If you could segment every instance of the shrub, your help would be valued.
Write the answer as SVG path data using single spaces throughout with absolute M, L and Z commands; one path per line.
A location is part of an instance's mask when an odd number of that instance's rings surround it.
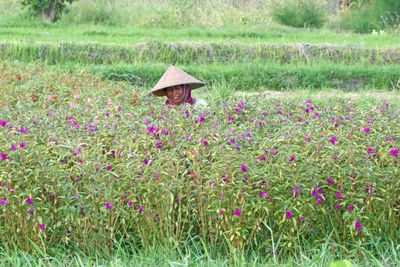
M 307 0 L 303 1 L 289 1 L 282 5 L 277 7 L 273 12 L 273 16 L 276 21 L 280 23 L 288 26 L 297 27 L 313 27 L 318 28 L 322 27 L 326 17 L 326 14 L 323 8 L 314 1 L 312 0 Z

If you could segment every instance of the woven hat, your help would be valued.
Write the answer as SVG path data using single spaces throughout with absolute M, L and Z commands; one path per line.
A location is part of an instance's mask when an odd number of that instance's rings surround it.
M 190 75 L 183 71 L 173 65 L 172 64 L 166 71 L 151 91 L 151 92 L 157 96 L 164 96 L 166 95 L 165 88 L 181 85 L 188 84 L 190 84 L 193 90 L 201 87 L 205 85 L 204 83 L 196 79 Z

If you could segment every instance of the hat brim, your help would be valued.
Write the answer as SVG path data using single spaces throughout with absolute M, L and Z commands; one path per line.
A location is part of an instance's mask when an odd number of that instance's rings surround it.
M 166 91 L 165 89 L 172 87 L 174 86 L 168 86 L 169 87 L 160 88 L 156 90 L 151 91 L 150 93 L 152 93 L 157 96 L 162 97 L 162 96 L 166 96 Z M 204 86 L 206 84 L 202 83 L 189 83 L 190 86 L 191 84 L 191 88 L 192 90 L 197 89 Z M 179 84 L 173 85 L 176 86 L 185 85 L 188 83 L 183 83 L 185 84 Z

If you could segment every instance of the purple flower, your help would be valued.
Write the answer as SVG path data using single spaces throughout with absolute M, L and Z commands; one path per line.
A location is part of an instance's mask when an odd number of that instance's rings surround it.
M 234 144 L 235 142 L 235 138 L 230 138 L 229 142 L 230 144 Z
M 292 190 L 292 197 L 294 197 L 294 198 L 299 196 L 300 194 L 300 189 L 298 187 L 294 187 Z
M 241 166 L 241 170 L 244 172 L 247 172 L 248 170 L 248 166 L 244 164 Z
M 0 199 L 0 205 L 6 206 L 8 202 L 6 199 Z
M 202 142 L 202 143 L 204 146 L 208 146 L 209 144 L 208 140 L 204 139 Z
M 31 208 L 31 210 L 30 208 L 28 212 L 31 216 L 34 212 L 34 209 Z
M 133 201 L 131 200 L 129 200 L 127 204 L 130 208 L 131 207 L 133 206 Z
M 313 189 L 311 193 L 312 195 L 312 196 L 316 197 L 320 194 L 318 194 L 318 190 L 317 189 Z
M 26 202 L 28 205 L 32 205 L 33 203 L 33 199 L 32 198 L 28 198 L 26 201 Z
M 276 149 L 272 149 L 270 153 L 271 153 L 272 157 L 273 156 L 277 155 L 278 151 Z
M 289 159 L 290 164 L 291 163 L 296 161 L 296 156 L 295 155 L 291 155 Z
M 355 225 L 355 229 L 362 229 L 362 223 L 360 221 L 356 221 L 354 227 Z
M 0 153 L 0 157 L 2 160 L 3 161 L 7 160 L 7 154 L 2 152 Z
M 315 230 L 312 226 L 310 229 L 310 233 L 314 233 L 315 231 Z
M 108 165 L 107 167 L 106 165 L 106 170 L 109 171 L 112 169 L 112 166 Z
M 334 183 L 333 179 L 329 178 L 327 178 L 326 181 L 328 185 L 332 185 Z
M 240 100 L 239 105 L 242 109 L 245 105 L 245 103 L 241 101 Z
M 106 203 L 105 201 L 105 205 L 106 209 L 111 209 L 112 208 L 112 204 L 111 203 L 107 201 Z
M 52 193 L 49 197 L 50 201 L 54 201 L 55 199 L 55 195 L 53 194 Z
M 338 199 L 342 199 L 343 196 L 341 192 L 338 192 L 336 195 L 337 200 Z
M 219 215 L 224 216 L 225 215 L 225 211 L 224 210 L 220 210 L 219 213 Z
M 258 159 L 258 160 L 263 161 L 267 160 L 266 159 L 266 157 L 264 156 L 260 156 Z
M 336 205 L 335 206 L 336 209 L 340 209 L 341 206 L 340 203 Z
M 138 206 L 138 208 L 137 209 L 139 214 L 142 214 L 144 210 L 144 207 L 142 206 Z
M 38 226 L 41 231 L 45 231 L 46 229 L 46 225 L 44 224 L 38 224 Z
M 391 149 L 390 152 L 391 155 L 397 158 L 398 158 L 399 152 L 399 150 L 397 149 Z
M 286 211 L 286 212 L 285 216 L 286 214 L 286 219 L 289 220 L 293 218 L 293 212 L 290 210 Z
M 214 187 L 215 185 L 215 183 L 216 182 L 212 181 L 209 183 L 210 187 Z
M 364 133 L 369 134 L 371 131 L 372 130 L 368 127 L 366 127 L 363 129 Z
M 371 147 L 368 147 L 367 149 L 367 153 L 370 154 L 374 154 L 375 153 L 375 149 Z
M 26 134 L 29 132 L 27 128 L 23 127 L 22 127 L 20 131 L 21 133 Z
M 233 214 L 235 215 L 233 216 L 241 216 L 241 210 L 239 209 L 235 209 L 237 210 L 234 210 Z
M 348 209 L 350 212 L 354 211 L 355 206 L 354 205 L 350 205 L 348 208 Z
M 267 196 L 267 192 L 263 191 L 261 192 L 259 192 L 259 196 L 263 199 L 265 199 Z
M 200 123 L 204 123 L 205 121 L 205 114 L 199 114 L 199 119 Z
M 12 144 L 11 146 L 11 150 L 14 151 L 18 150 L 17 149 L 17 146 L 16 148 L 15 144 Z
M 338 139 L 334 136 L 333 136 L 329 138 L 329 142 L 334 145 L 336 144 L 337 140 Z
M 163 129 L 162 132 L 163 135 L 168 135 L 169 131 L 165 129 Z
M 369 196 L 373 195 L 372 194 L 373 189 L 373 185 L 371 184 L 366 184 L 366 189 L 365 187 L 366 191 L 366 192 L 368 195 Z
M 318 197 L 317 200 L 317 204 L 321 204 L 324 200 L 322 197 Z
M 163 142 L 161 141 L 157 141 L 156 143 L 156 147 L 160 149 L 163 147 Z
M 0 120 L 0 125 L 1 127 L 5 127 L 7 123 L 5 120 Z
M 311 141 L 311 137 L 310 136 L 306 136 L 305 138 L 305 142 L 309 143 Z
M 352 120 L 351 119 L 351 117 L 349 116 L 345 116 L 345 120 L 348 121 Z

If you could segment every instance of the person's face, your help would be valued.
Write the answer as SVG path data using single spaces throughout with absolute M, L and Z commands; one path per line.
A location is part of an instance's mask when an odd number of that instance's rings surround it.
M 184 90 L 183 86 L 179 85 L 178 86 L 167 88 L 166 91 L 168 99 L 175 105 L 182 103 L 184 95 Z

